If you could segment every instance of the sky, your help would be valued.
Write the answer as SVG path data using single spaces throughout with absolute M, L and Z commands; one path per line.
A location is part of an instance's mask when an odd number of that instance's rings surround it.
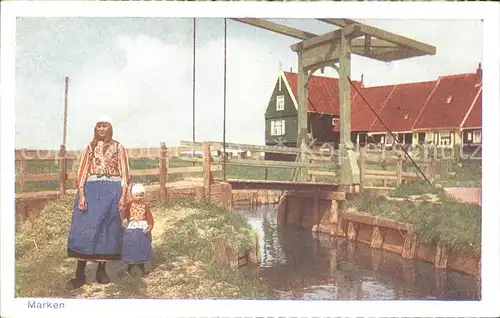
M 69 76 L 67 149 L 81 149 L 91 140 L 96 119 L 105 114 L 113 119 L 114 137 L 126 147 L 155 147 L 164 142 L 169 146 L 178 145 L 181 140 L 192 140 L 193 78 L 193 18 L 51 18 L 23 17 L 17 19 L 16 52 L 16 148 L 58 149 L 63 140 L 64 78 Z M 264 114 L 276 80 L 280 62 L 284 71 L 297 71 L 297 55 L 289 48 L 299 40 L 227 19 L 226 82 L 226 142 L 264 144 Z M 351 78 L 358 81 L 363 73 L 365 86 L 370 86 L 436 80 L 439 76 L 475 72 L 482 58 L 482 23 L 478 20 L 357 20 L 435 46 L 437 51 L 435 56 L 427 56 L 386 63 L 353 55 L 351 65 Z M 224 20 L 198 18 L 196 34 L 195 141 L 212 140 L 222 141 L 224 92 Z M 320 34 L 332 31 L 336 27 L 311 19 L 268 19 L 274 22 Z M 323 76 L 339 77 L 335 71 L 328 67 Z

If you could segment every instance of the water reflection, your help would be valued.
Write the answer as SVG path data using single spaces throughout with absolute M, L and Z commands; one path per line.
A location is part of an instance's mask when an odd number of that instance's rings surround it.
M 406 260 L 393 253 L 372 249 L 366 244 L 351 242 L 324 234 L 318 234 L 296 227 L 276 225 L 277 207 L 268 205 L 252 209 L 246 206 L 238 206 L 233 209 L 247 218 L 252 227 L 258 232 L 260 241 L 261 263 L 260 268 L 249 269 L 247 274 L 257 275 L 278 291 L 280 299 L 357 300 L 440 299 L 438 300 L 472 300 L 479 299 L 477 279 L 448 270 L 437 270 L 430 264 L 414 260 Z

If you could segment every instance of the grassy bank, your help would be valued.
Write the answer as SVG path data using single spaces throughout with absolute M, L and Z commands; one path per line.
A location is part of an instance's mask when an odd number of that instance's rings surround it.
M 398 187 L 391 193 L 391 197 L 407 198 L 413 195 L 423 195 L 430 194 L 439 199 L 438 203 L 425 202 L 417 203 L 406 200 L 400 201 L 389 200 L 386 196 L 382 196 L 370 191 L 366 191 L 361 195 L 349 201 L 348 205 L 358 210 L 372 215 L 412 224 L 414 225 L 420 242 L 424 244 L 434 244 L 438 242 L 453 249 L 461 251 L 469 251 L 479 256 L 481 248 L 481 207 L 478 205 L 458 202 L 453 198 L 447 195 L 445 191 L 428 184 L 421 182 L 419 183 L 411 183 Z
M 126 266 L 120 262 L 110 263 L 107 270 L 112 282 L 106 286 L 95 284 L 95 265 L 87 266 L 87 285 L 72 292 L 64 290 L 64 282 L 73 276 L 76 261 L 66 258 L 66 241 L 71 218 L 72 200 L 59 200 L 48 204 L 37 219 L 26 222 L 16 234 L 16 296 L 21 297 L 85 297 L 108 298 L 262 298 L 272 294 L 270 290 L 258 280 L 246 280 L 233 271 L 216 261 L 211 246 L 212 238 L 222 234 L 242 248 L 249 246 L 253 235 L 250 227 L 242 217 L 213 205 L 185 200 L 168 201 L 165 205 L 154 205 L 155 225 L 153 232 L 153 258 L 149 267 L 152 273 L 142 278 L 131 277 L 126 271 Z

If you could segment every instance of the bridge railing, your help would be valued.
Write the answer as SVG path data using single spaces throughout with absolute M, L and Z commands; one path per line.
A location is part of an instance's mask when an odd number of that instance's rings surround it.
M 337 174 L 331 172 L 337 164 L 333 157 L 318 149 L 306 149 L 290 147 L 278 147 L 258 145 L 231 143 L 226 143 L 225 150 L 227 154 L 223 155 L 224 149 L 222 142 L 210 141 L 205 142 L 210 148 L 213 162 L 218 164 L 225 165 L 226 169 L 223 173 L 225 172 L 226 179 L 284 181 L 292 181 L 294 174 L 297 169 L 306 169 L 309 180 L 315 182 L 316 176 L 334 176 Z M 201 163 L 204 159 L 198 158 L 183 157 L 179 159 L 190 162 Z M 203 143 L 197 142 L 181 141 L 181 145 L 194 146 L 200 147 Z M 305 155 L 306 159 L 305 161 L 296 160 L 299 155 Z M 328 183 L 333 183 L 333 180 L 322 180 Z

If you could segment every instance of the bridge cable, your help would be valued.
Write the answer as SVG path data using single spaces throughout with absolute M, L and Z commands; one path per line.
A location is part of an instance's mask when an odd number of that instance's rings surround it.
M 223 87 L 224 85 L 224 89 L 223 114 L 223 179 L 226 180 L 226 90 L 227 82 L 226 78 L 227 70 L 227 20 L 228 19 L 224 18 L 224 74 L 223 78 L 224 82 Z
M 192 92 L 192 139 L 193 145 L 195 142 L 195 105 L 196 97 L 195 99 L 196 85 L 196 18 L 193 18 L 193 64 L 192 69 L 193 73 Z M 193 149 L 193 159 L 195 156 L 195 152 Z M 193 162 L 193 167 L 195 164 L 195 162 Z
M 426 181 L 430 184 L 432 184 L 422 171 L 418 165 L 410 155 L 394 133 L 393 133 L 376 112 L 354 84 L 353 83 L 349 75 L 347 78 L 350 84 L 356 91 L 370 109 L 376 117 L 385 128 L 391 135 L 396 142 L 398 144 L 399 144 L 406 155 L 411 161 L 416 168 Z

